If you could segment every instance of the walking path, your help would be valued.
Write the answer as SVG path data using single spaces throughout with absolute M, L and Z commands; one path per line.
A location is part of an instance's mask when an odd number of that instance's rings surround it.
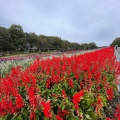
M 115 47 L 115 54 L 117 61 L 120 62 L 120 47 L 116 47 L 118 48 Z M 120 75 L 117 76 L 118 86 L 117 86 L 119 93 L 120 91 Z

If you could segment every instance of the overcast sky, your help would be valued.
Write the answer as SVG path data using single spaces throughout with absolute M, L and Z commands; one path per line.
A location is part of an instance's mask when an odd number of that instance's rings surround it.
M 23 28 L 24 32 L 35 32 L 37 35 L 42 34 L 50 36 L 58 36 L 65 40 L 67 40 L 71 42 L 83 43 L 87 43 L 94 42 L 99 46 L 105 46 L 111 44 L 111 43 L 116 37 L 120 37 L 120 0 L 0 0 L 0 26 L 8 28 L 13 24 L 20 24 Z

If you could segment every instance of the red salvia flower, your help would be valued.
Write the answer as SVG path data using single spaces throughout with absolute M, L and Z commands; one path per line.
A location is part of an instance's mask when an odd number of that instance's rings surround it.
M 108 116 L 106 119 L 107 120 L 111 120 Z
M 52 94 L 52 96 L 58 98 L 58 95 L 56 94 Z
M 82 96 L 84 96 L 84 91 L 80 91 L 80 92 L 74 94 L 73 96 L 73 100 L 72 100 L 74 104 L 76 110 L 78 110 L 79 106 L 78 105 Z
M 109 88 L 106 90 L 107 98 L 108 100 L 112 100 L 114 96 L 113 89 L 114 88 Z
M 52 117 L 51 110 L 51 103 L 49 102 L 42 101 L 41 104 L 43 108 L 43 112 L 46 118 L 51 118 Z
M 62 97 L 65 98 L 66 98 L 66 94 L 64 90 L 62 90 Z
M 61 116 L 56 115 L 56 119 L 59 120 L 63 120 L 63 118 L 59 117 Z
M 50 78 L 49 78 L 46 83 L 46 88 L 48 88 L 49 90 L 51 82 Z
M 16 99 L 16 106 L 18 109 L 22 108 L 24 104 L 23 101 L 22 97 L 18 94 L 15 95 Z
M 58 115 L 63 118 L 65 118 L 65 117 L 69 112 L 66 110 L 60 110 L 62 109 L 58 107 Z
M 37 103 L 36 90 L 34 86 L 31 86 L 28 90 L 28 94 L 30 103 L 33 109 L 37 109 L 36 108 L 38 104 Z
M 30 120 L 36 120 L 35 117 L 35 115 L 36 117 L 35 112 L 30 112 Z
M 71 78 L 69 81 L 69 85 L 72 89 L 74 85 L 73 84 L 73 80 Z
M 120 120 L 120 104 L 118 104 L 115 111 L 114 116 L 119 120 Z
M 99 96 L 98 94 L 97 99 L 95 111 L 96 112 L 98 113 L 99 111 L 99 109 L 101 109 L 103 105 L 102 100 Z

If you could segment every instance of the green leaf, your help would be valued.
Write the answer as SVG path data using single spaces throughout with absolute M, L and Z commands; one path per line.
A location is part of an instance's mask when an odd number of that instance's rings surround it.
M 91 104 L 91 99 L 88 98 L 87 101 L 87 105 L 90 106 Z
M 71 93 L 74 94 L 74 89 L 71 89 Z
M 19 113 L 16 113 L 12 118 L 11 120 L 15 120 L 17 118 Z
M 17 118 L 17 120 L 24 120 L 20 114 Z M 14 120 L 16 120 L 15 118 Z
M 76 116 L 74 116 L 74 120 L 81 120 Z
M 63 111 L 65 109 L 65 105 L 63 105 L 62 108 Z
M 67 115 L 66 119 L 69 120 L 80 120 L 77 116 L 71 115 Z
M 91 117 L 87 114 L 85 114 L 85 117 L 89 120 L 91 120 Z
M 27 120 L 29 115 L 28 116 L 28 112 L 25 108 L 22 113 L 23 118 L 26 120 Z
M 94 109 L 90 108 L 86 111 L 90 112 L 93 111 L 93 110 Z
M 10 115 L 6 115 L 2 117 L 0 117 L 0 120 L 8 120 L 9 117 L 10 119 Z

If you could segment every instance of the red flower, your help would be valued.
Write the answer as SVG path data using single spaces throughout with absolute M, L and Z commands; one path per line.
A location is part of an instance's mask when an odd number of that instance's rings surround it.
M 28 94 L 30 103 L 34 110 L 35 108 L 36 110 L 37 104 L 37 99 L 36 94 L 36 90 L 34 86 L 31 86 L 28 90 Z
M 107 120 L 111 120 L 108 116 L 106 119 Z
M 18 109 L 22 108 L 24 104 L 23 101 L 22 97 L 18 94 L 16 96 L 16 106 Z
M 62 90 L 62 97 L 65 98 L 66 98 L 66 94 L 64 90 Z
M 58 98 L 57 94 L 52 94 L 52 96 Z
M 52 117 L 51 110 L 51 103 L 49 102 L 42 101 L 41 104 L 43 108 L 43 112 L 46 118 L 51 118 Z
M 73 85 L 73 80 L 71 78 L 69 81 L 69 85 L 72 89 Z
M 97 84 L 100 84 L 100 80 L 101 74 L 99 71 L 96 76 L 96 80 Z
M 120 104 L 118 104 L 116 108 L 114 116 L 119 120 L 120 120 Z
M 75 106 L 75 109 L 78 110 L 79 106 L 78 105 L 82 96 L 84 96 L 84 91 L 80 91 L 80 92 L 74 94 L 73 97 L 73 102 Z
M 34 112 L 30 112 L 30 120 L 35 120 L 35 116 L 36 116 Z
M 88 79 L 91 80 L 92 76 L 91 72 L 92 71 L 88 70 Z
M 114 88 L 109 88 L 106 90 L 107 98 L 108 100 L 112 100 L 114 96 L 113 89 Z
M 102 108 L 103 105 L 102 100 L 99 96 L 98 94 L 97 99 L 95 111 L 96 112 L 98 113 L 100 108 Z
M 46 82 L 46 88 L 48 88 L 49 90 L 51 82 L 50 77 Z
M 59 120 L 63 120 L 63 118 L 59 117 L 61 116 L 56 115 L 56 119 Z
M 59 108 L 58 106 L 58 115 L 63 118 L 70 112 L 66 110 L 61 110 L 60 106 Z

